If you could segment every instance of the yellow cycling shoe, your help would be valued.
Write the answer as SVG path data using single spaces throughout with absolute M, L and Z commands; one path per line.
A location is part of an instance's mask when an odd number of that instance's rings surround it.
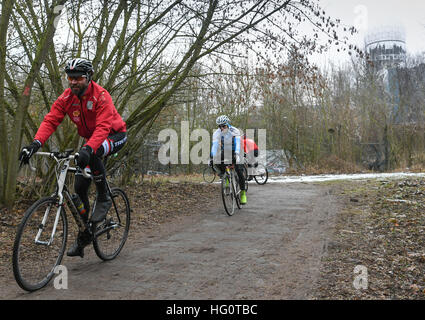
M 241 197 L 240 202 L 243 206 L 244 205 L 248 202 L 247 201 L 246 191 L 244 190 L 241 191 Z

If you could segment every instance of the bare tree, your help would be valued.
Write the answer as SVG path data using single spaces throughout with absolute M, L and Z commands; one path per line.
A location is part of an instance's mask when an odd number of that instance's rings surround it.
M 126 147 L 127 152 L 121 152 L 117 160 L 127 157 L 127 161 L 139 155 L 138 151 L 143 143 L 142 139 L 162 110 L 178 106 L 178 95 L 184 92 L 193 77 L 200 77 L 199 73 L 192 73 L 194 66 L 203 66 L 202 73 L 219 61 L 236 65 L 237 58 L 246 59 L 248 55 L 256 55 L 259 65 L 271 60 L 277 67 L 290 48 L 296 48 L 301 56 L 313 51 L 321 52 L 328 45 L 344 45 L 348 38 L 337 33 L 339 20 L 330 19 L 315 0 L 292 1 L 268 0 L 205 0 L 201 1 L 185 0 L 116 1 L 94 0 L 68 2 L 64 0 L 34 3 L 22 1 L 2 1 L 2 36 L 13 25 L 10 38 L 0 36 L 0 41 L 5 41 L 6 58 L 1 55 L 5 72 L 6 94 L 0 86 L 1 103 L 0 121 L 7 122 L 8 117 L 14 120 L 1 127 L 3 140 L 8 142 L 1 147 L 0 158 L 2 162 L 1 201 L 11 205 L 16 181 L 17 159 L 23 131 L 27 140 L 31 139 L 43 115 L 64 88 L 61 75 L 65 61 L 76 56 L 86 57 L 92 60 L 96 70 L 94 79 L 110 92 L 119 111 L 124 117 L 128 126 L 129 141 Z M 78 136 L 71 129 L 68 120 L 45 147 L 50 148 L 54 145 L 64 148 L 78 143 Z M 58 38 L 53 41 L 59 6 L 64 6 L 64 16 L 59 25 Z M 308 24 L 311 28 L 308 34 L 302 34 L 299 24 Z M 325 43 L 320 43 L 318 33 L 327 36 Z M 246 100 L 250 99 L 250 88 L 245 86 Z
M 5 10 L 4 22 L 2 24 L 2 30 L 0 33 L 7 32 L 10 14 L 13 20 L 17 20 L 17 14 L 21 17 L 28 30 L 32 32 L 31 36 L 36 37 L 38 42 L 33 51 L 28 52 L 29 69 L 25 78 L 22 79 L 21 86 L 18 86 L 5 71 L 7 84 L 14 90 L 15 107 L 10 129 L 7 137 L 5 128 L 2 131 L 2 141 L 8 141 L 8 143 L 2 144 L 0 153 L 4 161 L 2 168 L 5 172 L 1 181 L 2 191 L 2 200 L 10 207 L 13 203 L 17 173 L 18 163 L 16 160 L 21 145 L 22 133 L 24 126 L 33 86 L 49 51 L 53 43 L 52 42 L 55 31 L 55 26 L 54 21 L 59 12 L 55 12 L 53 8 L 64 4 L 66 0 L 53 1 L 53 6 L 45 9 L 46 23 L 44 28 L 40 29 L 37 38 L 37 25 L 33 25 L 28 21 L 25 13 L 21 9 L 21 2 L 10 3 L 9 1 L 3 2 L 2 11 Z M 15 22 L 19 35 L 20 41 L 24 48 L 26 48 L 26 37 L 30 35 L 22 32 L 19 22 Z M 5 103 L 1 105 L 1 112 L 3 120 L 7 109 Z M 13 4 L 17 11 L 10 13 L 10 9 Z M 6 51 L 8 46 L 4 46 Z

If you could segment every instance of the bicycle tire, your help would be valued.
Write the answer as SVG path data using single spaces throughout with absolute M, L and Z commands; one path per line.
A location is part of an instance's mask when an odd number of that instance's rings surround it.
M 221 180 L 221 191 L 223 203 L 226 212 L 229 216 L 233 215 L 235 210 L 234 206 L 233 195 L 233 191 L 231 186 L 232 182 L 229 175 L 226 172 Z M 230 199 L 231 200 L 231 204 L 226 203 L 226 199 Z M 227 186 L 225 184 L 226 179 L 230 180 Z
M 66 214 L 63 206 L 61 209 L 54 240 L 50 245 L 42 244 L 36 244 L 34 239 L 41 226 L 44 231 L 50 230 L 50 232 L 44 232 L 43 236 L 40 240 L 44 241 L 50 239 L 52 227 L 57 214 L 57 200 L 53 197 L 45 197 L 35 202 L 25 213 L 23 218 L 18 227 L 14 242 L 12 259 L 13 271 L 15 279 L 19 286 L 23 289 L 30 292 L 38 290 L 47 285 L 53 277 L 56 266 L 60 265 L 66 248 L 68 227 Z M 32 268 L 36 271 L 42 270 L 40 278 L 30 280 Z M 45 248 L 56 248 L 59 247 L 58 254 L 54 253 L 49 258 L 47 250 L 42 250 Z M 48 217 L 43 227 L 42 225 L 42 219 L 47 210 L 49 210 Z M 29 232 L 28 227 L 34 227 L 33 232 Z M 29 250 L 25 246 L 26 240 L 28 240 Z M 43 213 L 38 210 L 46 206 Z M 58 242 L 58 236 L 61 236 L 62 240 Z M 36 214 L 42 213 L 39 218 Z M 31 218 L 35 219 L 34 223 Z
M 207 166 L 203 171 L 203 178 L 205 182 L 209 183 L 213 183 L 215 180 L 216 176 L 216 172 L 209 166 Z
M 264 174 L 259 175 L 255 175 L 254 178 L 258 185 L 263 185 L 267 182 L 268 178 L 268 171 L 266 167 L 260 164 L 259 164 L 256 170 L 258 170 L 258 168 L 264 168 Z
M 127 239 L 130 226 L 130 211 L 131 213 L 130 204 L 127 195 L 122 189 L 116 188 L 112 188 L 111 191 L 115 205 L 113 204 L 104 221 L 97 224 L 93 244 L 94 249 L 98 257 L 103 260 L 106 261 L 112 260 L 116 258 L 122 249 Z M 108 247 L 114 248 L 108 252 Z M 119 234 L 118 231 L 122 231 L 122 235 Z M 119 216 L 119 221 L 117 215 Z

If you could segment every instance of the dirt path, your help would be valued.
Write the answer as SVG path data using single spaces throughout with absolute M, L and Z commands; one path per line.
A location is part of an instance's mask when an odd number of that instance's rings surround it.
M 332 195 L 331 187 L 312 184 L 295 183 L 290 185 L 268 184 L 264 186 L 250 185 L 248 205 L 231 217 L 224 213 L 219 193 L 210 196 L 217 196 L 217 207 L 209 209 L 208 213 L 196 213 L 162 225 L 149 233 L 127 243 L 119 257 L 112 262 L 101 262 L 94 254 L 92 248 L 88 248 L 85 259 L 65 257 L 62 263 L 68 268 L 68 290 L 58 290 L 53 287 L 53 281 L 44 289 L 31 294 L 25 293 L 17 286 L 12 277 L 2 280 L 0 287 L 0 298 L 5 299 L 308 299 L 319 274 L 321 258 L 326 251 L 329 230 L 333 224 L 338 205 L 337 198 Z

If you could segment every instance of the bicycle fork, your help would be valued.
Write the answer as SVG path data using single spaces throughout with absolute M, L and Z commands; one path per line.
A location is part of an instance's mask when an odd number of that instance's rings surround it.
M 236 188 L 235 183 L 237 183 L 234 174 L 234 172 L 230 170 L 231 169 L 227 167 L 226 170 L 225 179 L 229 180 L 228 181 L 228 185 L 230 194 L 232 197 L 233 198 L 237 197 Z
M 69 166 L 69 160 L 64 163 L 61 169 L 60 176 L 59 174 L 58 181 L 57 194 L 55 195 L 59 198 L 59 202 L 58 202 L 55 220 L 53 227 L 52 232 L 50 236 L 49 241 L 43 241 L 39 240 L 41 235 L 45 228 L 46 223 L 53 204 L 49 205 L 46 209 L 42 221 L 35 239 L 35 243 L 38 244 L 49 246 L 52 244 L 57 227 L 61 211 L 63 208 L 64 203 L 63 192 L 66 177 Z
M 52 204 L 47 207 L 42 221 L 40 226 L 39 224 L 39 227 L 38 232 L 35 239 L 35 243 L 41 245 L 50 246 L 53 241 L 59 219 L 61 209 L 60 205 L 57 211 L 55 221 L 51 235 L 49 241 L 43 241 L 39 240 L 42 233 L 45 227 L 47 219 L 51 209 Z
M 236 179 L 235 173 L 232 169 L 232 172 L 228 166 L 226 169 L 226 171 L 228 174 L 229 178 L 229 182 L 234 191 L 236 198 L 240 193 L 240 189 L 238 192 L 236 186 L 236 185 L 238 182 Z
M 228 186 L 230 194 L 232 193 L 231 189 L 232 185 L 232 181 L 231 172 L 229 168 L 227 166 L 225 169 L 226 173 L 223 176 L 223 178 L 225 182 L 225 187 L 227 188 Z

